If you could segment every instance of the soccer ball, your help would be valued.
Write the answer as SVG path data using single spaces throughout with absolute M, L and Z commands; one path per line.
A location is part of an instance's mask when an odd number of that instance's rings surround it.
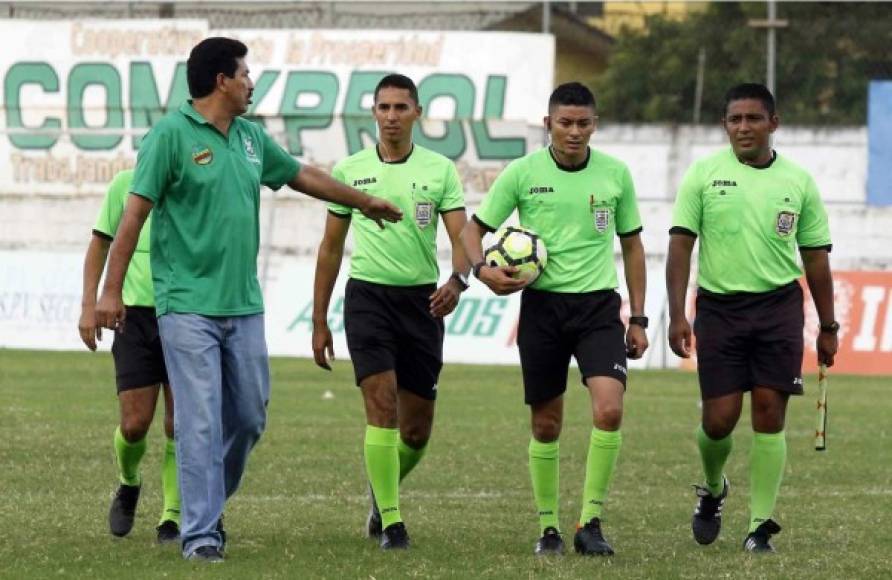
M 512 277 L 524 280 L 529 284 L 536 280 L 545 268 L 547 261 L 547 252 L 543 241 L 533 230 L 518 226 L 505 226 L 495 232 L 495 242 L 486 250 L 484 258 L 487 264 L 491 266 L 515 266 L 518 270 Z

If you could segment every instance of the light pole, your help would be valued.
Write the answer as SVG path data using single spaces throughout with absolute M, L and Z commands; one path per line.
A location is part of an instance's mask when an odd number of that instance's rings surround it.
M 767 19 L 750 19 L 747 25 L 753 28 L 765 28 L 767 33 L 766 60 L 766 85 L 776 99 L 775 86 L 776 38 L 776 29 L 780 28 L 784 28 L 788 26 L 788 19 L 776 19 L 776 4 L 775 0 L 767 0 Z

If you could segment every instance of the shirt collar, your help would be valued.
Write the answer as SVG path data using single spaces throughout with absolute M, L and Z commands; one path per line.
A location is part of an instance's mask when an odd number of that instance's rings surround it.
M 179 111 L 186 116 L 192 119 L 198 123 L 207 125 L 210 122 L 202 116 L 199 112 L 195 110 L 192 104 L 192 100 L 188 100 L 180 106 Z

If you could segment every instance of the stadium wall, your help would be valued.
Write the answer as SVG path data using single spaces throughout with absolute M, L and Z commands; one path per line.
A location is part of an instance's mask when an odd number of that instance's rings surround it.
M 204 20 L 35 21 L 0 21 L 8 50 L 0 55 L 4 84 L 0 140 L 0 258 L 0 347 L 81 349 L 76 333 L 83 255 L 105 186 L 116 171 L 133 165 L 139 140 L 155 117 L 185 99 L 182 57 L 195 40 L 213 32 L 239 36 L 252 47 L 257 102 L 251 112 L 283 146 L 305 162 L 325 168 L 374 141 L 374 126 L 367 113 L 371 89 L 384 70 L 402 70 L 417 79 L 428 118 L 415 136 L 418 141 L 455 158 L 463 179 L 471 212 L 507 161 L 543 145 L 546 137 L 540 125 L 553 74 L 554 39 L 548 35 L 401 31 L 329 31 L 211 30 Z M 834 242 L 832 264 L 846 282 L 839 306 L 853 349 L 881 361 L 892 357 L 892 308 L 888 275 L 860 272 L 892 270 L 892 209 L 866 206 L 867 129 L 858 127 L 831 130 L 781 126 L 774 145 L 814 175 L 829 209 Z M 591 144 L 629 164 L 640 198 L 649 273 L 648 313 L 655 322 L 650 330 L 652 348 L 645 360 L 631 366 L 676 367 L 679 361 L 665 350 L 665 295 L 662 271 L 675 189 L 690 161 L 726 145 L 720 127 L 611 125 L 607 113 Z M 261 208 L 262 232 L 259 272 L 267 296 L 270 348 L 275 355 L 309 355 L 308 308 L 314 256 L 325 218 L 324 205 L 290 191 L 264 191 Z M 518 307 L 516 297 L 498 298 L 475 285 L 448 322 L 447 361 L 514 363 L 513 333 Z M 440 241 L 442 267 L 448 273 L 448 240 L 442 231 Z M 474 44 L 485 57 L 468 64 L 463 50 Z M 341 334 L 338 350 L 347 353 Z

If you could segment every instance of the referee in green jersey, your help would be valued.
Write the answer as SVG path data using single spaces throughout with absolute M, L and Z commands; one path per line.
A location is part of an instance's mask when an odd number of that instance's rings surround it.
M 97 323 L 108 328 L 130 328 L 121 297 L 122 281 L 143 224 L 152 210 L 151 261 L 156 309 L 166 365 L 175 401 L 176 454 L 181 498 L 181 545 L 184 558 L 209 563 L 222 562 L 226 536 L 221 525 L 225 501 L 237 491 L 251 451 L 265 429 L 270 388 L 263 301 L 256 269 L 260 235 L 259 213 L 261 184 L 276 189 L 285 185 L 312 196 L 361 208 L 371 218 L 397 221 L 402 214 L 389 203 L 339 183 L 320 170 L 299 164 L 258 125 L 240 117 L 248 111 L 254 87 L 246 60 L 248 47 L 236 39 L 216 37 L 202 40 L 191 51 L 185 68 L 191 99 L 156 123 L 141 143 L 131 191 L 110 255 L 103 293 L 96 307 Z
M 458 237 L 466 222 L 463 191 L 455 165 L 448 158 L 412 143 L 412 129 L 422 112 L 414 82 L 404 75 L 392 74 L 384 77 L 375 88 L 373 112 L 380 134 L 380 142 L 343 160 L 332 170 L 334 179 L 390 201 L 408 217 L 384 230 L 358 212 L 340 204 L 331 204 L 318 254 L 314 288 L 313 331 L 312 343 L 316 364 L 329 370 L 328 357 L 333 357 L 332 336 L 326 319 L 330 300 L 342 259 L 346 235 L 352 223 L 355 242 L 345 294 L 345 330 L 356 381 L 362 392 L 367 422 L 364 446 L 365 461 L 373 498 L 366 527 L 370 538 L 380 539 L 381 549 L 409 548 L 409 540 L 399 507 L 399 485 L 423 457 L 431 433 L 444 338 L 443 317 L 452 312 L 466 287 L 469 267 Z M 445 284 L 437 288 L 438 274 L 436 239 L 440 218 L 451 240 L 453 273 Z
M 832 366 L 837 349 L 838 324 L 834 319 L 833 286 L 828 257 L 831 241 L 826 213 L 814 180 L 805 170 L 772 150 L 770 140 L 779 123 L 772 94 L 760 84 L 741 84 L 730 89 L 726 95 L 723 122 L 731 147 L 693 163 L 687 172 L 678 191 L 672 223 L 666 274 L 670 313 L 669 343 L 676 355 L 686 358 L 691 354 L 692 331 L 684 309 L 693 246 L 699 237 L 698 287 L 694 327 L 703 418 L 696 434 L 706 485 L 695 487 L 699 498 L 692 522 L 693 537 L 699 544 L 711 544 L 720 533 L 722 508 L 730 487 L 723 471 L 732 446 L 731 434 L 740 416 L 744 392 L 750 391 L 753 437 L 750 473 L 750 522 L 743 548 L 751 552 L 774 551 L 769 538 L 781 530 L 772 518 L 787 455 L 784 428 L 788 396 L 802 394 L 803 294 L 797 279 L 803 274 L 796 257 L 799 253 L 821 324 L 816 346 L 819 362 Z
M 159 544 L 179 540 L 180 506 L 175 454 L 173 401 L 164 360 L 156 316 L 149 255 L 151 218 L 148 218 L 139 235 L 136 249 L 124 280 L 123 297 L 128 316 L 127 333 L 114 330 L 113 353 L 121 421 L 114 434 L 114 446 L 119 472 L 119 486 L 109 510 L 109 526 L 112 534 L 119 537 L 127 535 L 132 529 L 142 482 L 140 464 L 147 448 L 146 435 L 152 422 L 159 393 L 163 385 L 165 407 L 164 430 L 167 438 L 163 455 L 161 472 L 163 507 L 160 523 L 156 529 Z M 95 309 L 97 290 L 105 265 L 109 247 L 117 232 L 123 215 L 134 172 L 128 169 L 117 174 L 109 185 L 85 256 L 82 307 L 79 323 L 79 333 L 86 346 L 94 352 L 101 337 L 101 326 L 97 325 Z
M 624 163 L 587 147 L 597 121 L 594 95 L 579 82 L 558 86 L 550 96 L 545 124 L 552 144 L 513 162 L 502 172 L 461 235 L 476 276 L 499 295 L 521 290 L 523 283 L 510 277 L 513 268 L 486 265 L 482 256 L 482 236 L 498 228 L 516 208 L 522 225 L 539 233 L 548 251 L 548 264 L 541 276 L 522 292 L 518 339 L 526 402 L 532 413 L 532 438 L 529 445 L 529 466 L 541 533 L 534 552 L 541 555 L 563 553 L 558 514 L 558 441 L 563 421 L 563 400 L 571 355 L 576 357 L 584 385 L 590 392 L 594 424 L 589 445 L 581 515 L 573 543 L 577 552 L 588 555 L 611 555 L 614 551 L 603 537 L 600 518 L 621 443 L 620 428 L 627 371 L 627 358 L 640 359 L 648 345 L 644 309 L 646 275 L 644 253 L 639 234 L 642 229 L 631 176 Z M 614 259 L 614 235 L 620 238 L 631 309 L 628 331 L 620 320 L 620 299 Z

